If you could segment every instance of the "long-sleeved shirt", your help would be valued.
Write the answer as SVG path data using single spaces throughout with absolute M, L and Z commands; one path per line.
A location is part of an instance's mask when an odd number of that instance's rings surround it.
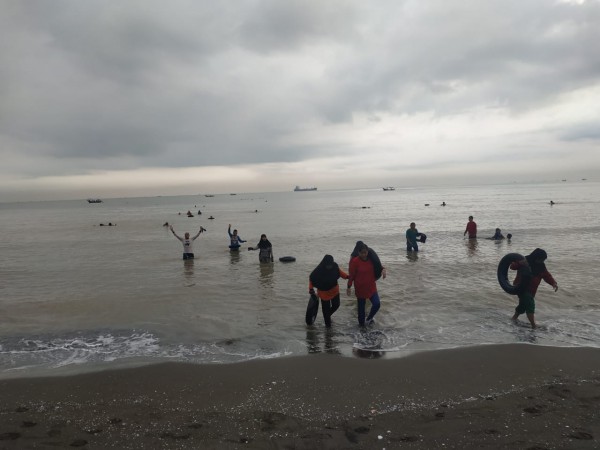
M 548 269 L 537 274 L 532 276 L 531 280 L 527 289 L 530 294 L 535 297 L 538 288 L 542 280 L 552 286 L 556 286 L 556 281 L 549 272 Z M 527 264 L 525 260 L 521 260 L 513 262 L 509 267 L 513 270 L 517 270 L 522 266 Z M 518 273 L 513 283 L 514 285 L 518 285 L 520 282 L 520 276 Z
M 369 298 L 377 292 L 375 273 L 373 264 L 370 259 L 364 260 L 357 256 L 350 261 L 348 284 L 348 288 L 351 288 L 354 283 L 356 298 Z
M 337 283 L 333 288 L 326 290 L 321 290 L 317 289 L 319 298 L 325 301 L 329 301 L 339 294 L 339 286 Z M 340 277 L 344 279 L 348 279 L 349 275 L 342 270 L 338 268 Z M 313 289 L 314 287 L 312 282 L 309 277 L 309 290 Z
M 241 243 L 243 243 L 247 241 L 241 239 L 239 235 L 235 235 L 231 233 L 230 229 L 228 229 L 228 233 L 230 238 L 230 248 L 239 248 Z

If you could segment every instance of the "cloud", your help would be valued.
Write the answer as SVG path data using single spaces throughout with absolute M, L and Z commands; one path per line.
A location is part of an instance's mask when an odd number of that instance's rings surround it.
M 246 191 L 260 188 L 256 181 L 272 167 L 313 167 L 314 185 L 331 181 L 328 174 L 348 170 L 338 181 L 346 184 L 356 166 L 368 167 L 375 181 L 383 173 L 392 178 L 418 169 L 430 177 L 445 177 L 445 168 L 477 163 L 482 173 L 486 164 L 511 156 L 534 174 L 539 170 L 533 161 L 546 151 L 557 161 L 571 153 L 584 154 L 597 137 L 600 55 L 590 43 L 600 41 L 600 1 L 549 2 L 545 0 L 466 2 L 456 0 L 359 2 L 355 1 L 293 1 L 258 0 L 250 2 L 136 1 L 124 3 L 61 0 L 53 2 L 35 1 L 5 3 L 0 23 L 0 151 L 3 161 L 0 174 L 11 181 L 15 199 L 25 180 L 51 188 L 64 177 L 85 186 L 99 170 L 114 177 L 125 194 L 133 187 L 116 174 L 127 174 L 142 188 L 153 184 L 141 175 L 156 169 L 173 176 L 172 186 L 179 186 L 173 171 L 209 167 L 251 168 L 255 176 L 247 179 L 221 173 Z M 273 189 L 288 189 L 289 179 L 268 186 Z M 507 164 L 505 176 L 512 176 Z

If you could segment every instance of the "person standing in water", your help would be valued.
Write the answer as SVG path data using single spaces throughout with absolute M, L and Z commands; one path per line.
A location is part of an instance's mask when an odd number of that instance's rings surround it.
M 309 295 L 315 295 L 314 288 L 317 288 L 318 297 L 321 299 L 322 312 L 326 328 L 331 328 L 331 316 L 336 312 L 340 305 L 340 300 L 338 278 L 348 279 L 348 275 L 342 270 L 334 260 L 333 256 L 329 255 L 325 255 L 323 259 L 320 263 L 311 273 L 309 277 Z
M 386 277 L 386 270 L 382 265 L 376 253 L 370 249 L 362 241 L 358 241 L 352 258 L 350 262 L 349 275 L 347 287 L 347 295 L 350 296 L 352 292 L 352 285 L 354 284 L 358 308 L 358 321 L 360 326 L 364 326 L 372 323 L 375 315 L 378 311 L 380 307 L 380 299 L 377 290 L 376 281 L 381 275 L 384 280 Z M 371 303 L 371 308 L 367 317 L 365 319 L 366 309 L 366 301 L 368 298 Z M 353 256 L 355 252 L 358 256 Z
M 517 321 L 519 315 L 525 313 L 528 319 L 531 324 L 532 328 L 536 328 L 535 315 L 535 297 L 538 287 L 542 280 L 549 284 L 553 287 L 555 292 L 559 289 L 557 283 L 547 269 L 544 262 L 547 258 L 547 254 L 545 250 L 537 248 L 522 260 L 513 262 L 510 267 L 513 270 L 518 270 L 520 267 L 527 266 L 531 269 L 531 279 L 522 293 L 518 294 L 519 303 L 512 318 L 513 321 Z M 514 285 L 518 285 L 520 281 L 520 277 L 518 274 L 514 281 Z
M 477 226 L 473 219 L 473 216 L 469 216 L 465 231 L 463 235 L 464 236 L 468 234 L 468 238 L 471 239 L 475 239 L 477 234 Z
M 231 224 L 229 224 L 228 227 L 228 234 L 230 238 L 230 243 L 229 247 L 231 251 L 238 251 L 242 243 L 246 242 L 247 241 L 241 239 L 238 235 L 238 230 L 236 229 L 233 230 L 233 234 L 231 231 Z
M 189 232 L 185 232 L 184 237 L 178 236 L 174 230 L 173 225 L 170 225 L 169 227 L 175 237 L 182 242 L 183 246 L 183 259 L 185 260 L 194 258 L 193 247 L 193 241 L 198 238 L 201 233 L 206 230 L 201 226 L 199 232 L 195 236 L 190 238 Z
M 406 239 L 407 251 L 413 251 L 418 252 L 418 248 L 417 239 L 419 237 L 419 233 L 414 222 L 412 222 L 409 229 L 406 230 Z
M 259 262 L 264 263 L 273 262 L 273 258 L 272 245 L 267 238 L 266 234 L 262 234 L 259 243 L 254 247 L 249 247 L 248 250 L 259 250 Z

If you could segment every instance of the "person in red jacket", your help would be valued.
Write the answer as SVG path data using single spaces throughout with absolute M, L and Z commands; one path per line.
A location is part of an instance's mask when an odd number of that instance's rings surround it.
M 468 238 L 471 239 L 475 239 L 477 234 L 477 226 L 473 219 L 473 216 L 469 216 L 465 231 L 464 230 L 463 236 L 467 235 L 468 232 Z
M 557 283 L 547 269 L 544 262 L 547 258 L 547 252 L 537 247 L 533 252 L 522 260 L 513 262 L 509 268 L 516 270 L 523 266 L 529 266 L 531 273 L 531 279 L 527 287 L 518 295 L 519 303 L 511 320 L 517 321 L 519 315 L 525 313 L 531 324 L 532 328 L 536 328 L 536 324 L 534 315 L 535 311 L 535 297 L 538 287 L 542 280 L 549 284 L 557 291 L 558 287 Z M 520 281 L 520 277 L 518 274 L 514 281 L 514 285 L 518 285 Z
M 379 258 L 371 252 L 371 258 L 369 250 L 366 244 L 359 242 L 357 246 L 358 256 L 353 257 L 350 262 L 349 275 L 347 287 L 347 295 L 350 296 L 353 283 L 355 288 L 355 294 L 357 298 L 358 306 L 358 321 L 360 326 L 367 324 L 371 324 L 375 315 L 380 307 L 380 301 L 377 290 L 376 281 L 377 277 L 376 270 L 376 264 L 380 266 Z M 368 298 L 371 303 L 371 308 L 365 320 L 366 301 Z M 386 270 L 381 266 L 381 275 L 384 280 L 386 277 Z

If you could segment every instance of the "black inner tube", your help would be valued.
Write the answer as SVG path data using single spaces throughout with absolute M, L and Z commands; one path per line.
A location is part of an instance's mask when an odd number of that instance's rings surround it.
M 517 273 L 519 276 L 519 282 L 516 286 L 510 282 L 508 278 L 508 271 L 512 262 L 520 261 L 524 259 L 523 255 L 516 253 L 509 253 L 500 260 L 497 270 L 497 275 L 498 281 L 502 289 L 507 293 L 511 295 L 517 295 L 525 291 L 529 285 L 532 276 L 530 267 L 527 265 L 523 265 L 518 268 Z
M 314 322 L 318 313 L 319 305 L 319 300 L 316 294 L 311 294 L 307 307 L 305 320 L 307 325 L 313 325 Z
M 284 262 L 292 262 L 296 261 L 296 258 L 291 256 L 284 256 L 279 258 L 279 261 Z

